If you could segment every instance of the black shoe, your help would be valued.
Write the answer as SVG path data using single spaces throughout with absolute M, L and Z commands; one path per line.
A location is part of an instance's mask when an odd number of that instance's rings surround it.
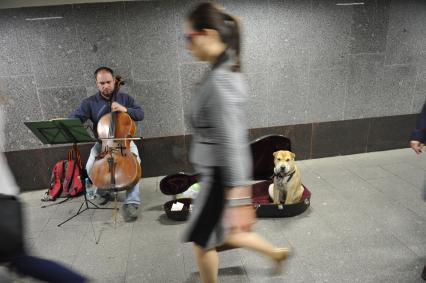
M 102 195 L 96 195 L 95 201 L 97 205 L 105 205 L 110 201 L 111 201 L 112 198 L 110 194 L 108 192 L 107 194 L 100 196 Z
M 426 265 L 425 265 L 422 272 L 421 278 L 426 281 Z
M 132 203 L 128 204 L 124 204 L 122 208 L 122 214 L 125 221 L 126 222 L 132 222 L 136 220 L 137 220 L 139 212 L 138 214 L 138 211 L 139 205 L 137 204 Z

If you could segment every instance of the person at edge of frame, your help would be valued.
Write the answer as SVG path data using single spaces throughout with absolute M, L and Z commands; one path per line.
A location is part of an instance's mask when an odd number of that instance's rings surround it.
M 87 278 L 65 266 L 54 261 L 31 255 L 25 246 L 25 235 L 19 235 L 21 239 L 17 239 L 18 235 L 14 234 L 13 235 L 14 241 L 23 240 L 23 246 L 14 251 L 0 253 L 0 264 L 5 266 L 10 270 L 20 275 L 27 276 L 43 281 L 55 283 L 59 282 L 66 283 L 78 283 L 89 282 Z M 5 119 L 3 114 L 4 110 L 4 105 L 8 100 L 0 94 L 0 182 L 0 194 L 6 199 L 10 197 L 16 197 L 20 203 L 18 196 L 20 189 L 16 182 L 14 177 L 9 167 L 5 156 L 3 152 L 5 140 L 4 127 L 4 123 Z M 4 219 L 5 215 L 0 215 L 0 222 L 15 221 L 17 225 L 21 226 L 21 231 L 25 231 L 23 215 L 13 215 L 13 218 L 8 212 L 7 219 Z M 16 246 L 9 242 L 4 243 L 6 237 L 11 239 L 11 234 L 7 231 L 0 230 L 0 239 L 3 245 L 8 245 Z M 1 197 L 0 204 L 3 200 Z
M 421 113 L 417 120 L 415 129 L 413 129 L 413 130 L 410 137 L 410 146 L 417 154 L 421 154 L 423 151 L 425 141 L 426 137 L 426 100 L 423 106 Z M 425 182 L 423 186 L 423 198 L 426 202 L 426 179 Z M 422 279 L 426 281 L 426 264 L 423 269 L 421 277 L 422 277 Z

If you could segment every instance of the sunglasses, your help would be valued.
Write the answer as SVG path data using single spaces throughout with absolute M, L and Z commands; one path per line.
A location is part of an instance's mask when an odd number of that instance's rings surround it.
M 186 34 L 185 33 L 185 38 L 187 41 L 188 42 L 192 42 L 192 40 L 195 36 L 199 36 L 207 34 L 203 31 L 199 31 L 201 32 L 193 32 Z

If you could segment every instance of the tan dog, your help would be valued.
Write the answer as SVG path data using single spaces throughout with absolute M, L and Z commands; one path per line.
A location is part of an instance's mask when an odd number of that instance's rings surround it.
M 299 202 L 302 196 L 304 189 L 301 180 L 300 172 L 295 162 L 295 154 L 289 151 L 280 150 L 273 153 L 274 159 L 274 182 L 268 188 L 270 197 L 272 198 L 274 204 L 280 204 L 284 199 L 285 194 L 285 200 L 284 204 L 290 204 Z

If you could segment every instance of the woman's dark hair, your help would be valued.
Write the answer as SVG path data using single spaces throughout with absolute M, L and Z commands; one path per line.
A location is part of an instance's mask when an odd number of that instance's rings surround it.
M 201 31 L 204 29 L 214 29 L 218 32 L 223 43 L 227 44 L 227 49 L 230 49 L 234 51 L 236 56 L 236 61 L 233 67 L 233 71 L 238 72 L 241 70 L 240 53 L 240 29 L 238 20 L 229 14 L 226 13 L 215 5 L 215 4 L 207 2 L 198 5 L 191 11 L 187 17 L 194 30 Z
M 103 66 L 98 68 L 97 68 L 94 73 L 95 79 L 96 79 L 98 73 L 102 71 L 104 71 L 109 72 L 113 77 L 114 75 L 114 73 L 112 69 L 108 67 Z

